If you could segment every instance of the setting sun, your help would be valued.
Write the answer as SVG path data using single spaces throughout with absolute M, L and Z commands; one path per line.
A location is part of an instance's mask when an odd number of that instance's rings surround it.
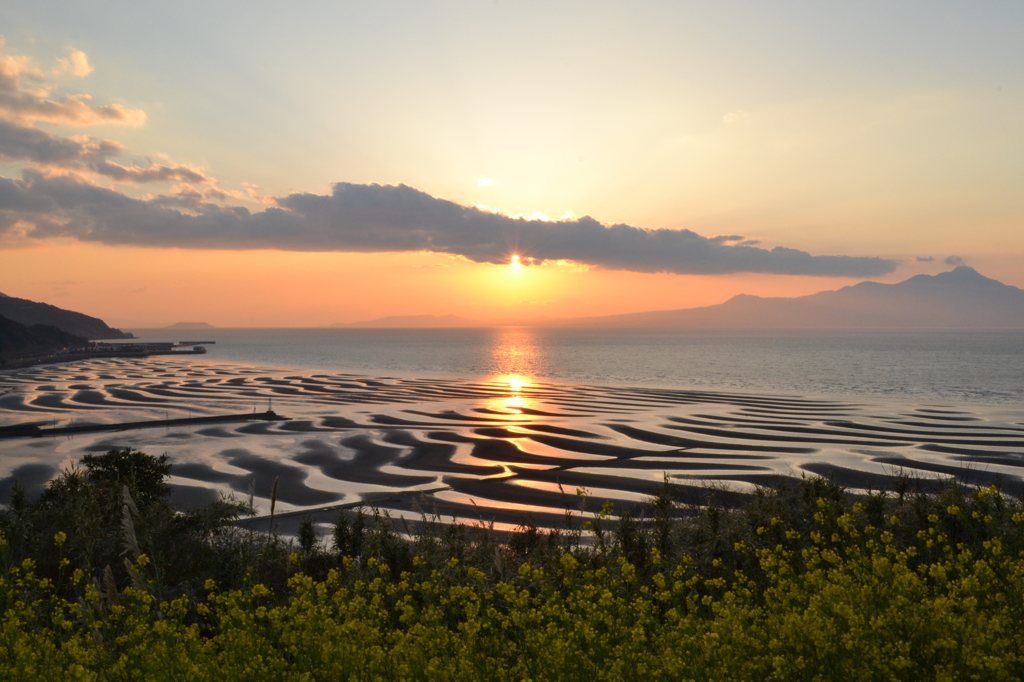
M 517 253 L 511 256 L 511 263 L 510 263 L 513 268 L 518 268 L 521 266 L 520 257 Z

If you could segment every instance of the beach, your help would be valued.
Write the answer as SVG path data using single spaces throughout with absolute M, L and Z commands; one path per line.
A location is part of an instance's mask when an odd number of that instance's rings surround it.
M 128 447 L 171 458 L 175 506 L 184 511 L 232 494 L 246 500 L 251 488 L 258 513 L 267 515 L 274 481 L 279 485 L 276 507 L 283 533 L 310 512 L 318 523 L 330 523 L 340 508 L 371 507 L 414 523 L 424 514 L 511 530 L 528 520 L 542 527 L 560 527 L 567 509 L 587 515 L 610 499 L 619 511 L 634 508 L 667 485 L 680 504 L 737 506 L 757 487 L 813 475 L 829 476 L 856 492 L 891 486 L 894 474 L 908 474 L 928 483 L 952 476 L 973 484 L 1000 483 L 1010 495 L 1024 494 L 1024 426 L 1014 405 L 944 404 L 933 401 L 839 400 L 781 394 L 578 385 L 504 377 L 485 380 L 381 377 L 161 357 L 95 360 L 9 371 L 0 375 L 0 427 L 29 424 L 44 429 L 107 424 L 89 432 L 29 436 L 0 432 L 0 501 L 7 503 L 15 478 L 34 496 L 58 472 L 86 454 Z M 260 418 L 270 409 L 279 419 Z

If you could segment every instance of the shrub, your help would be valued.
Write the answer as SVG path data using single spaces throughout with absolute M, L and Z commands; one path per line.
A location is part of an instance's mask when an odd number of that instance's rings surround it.
M 0 667 L 6 679 L 311 679 L 608 680 L 891 679 L 1022 679 L 1024 670 L 1024 512 L 1019 501 L 994 488 L 970 488 L 951 480 L 940 486 L 904 485 L 894 494 L 851 495 L 826 479 L 809 479 L 760 491 L 742 508 L 680 509 L 666 491 L 651 503 L 649 514 L 619 515 L 606 503 L 586 531 L 573 523 L 567 530 L 542 530 L 526 520 L 521 531 L 503 538 L 486 526 L 444 525 L 429 516 L 403 536 L 384 512 L 342 514 L 335 525 L 333 550 L 320 543 L 309 520 L 298 543 L 238 527 L 244 506 L 228 500 L 188 514 L 173 515 L 138 544 L 165 551 L 159 556 L 143 552 L 115 570 L 70 556 L 74 531 L 19 545 L 0 538 L 0 557 L 6 570 L 0 581 Z M 143 509 L 113 521 L 97 510 L 96 487 L 132 478 L 124 473 L 95 482 L 81 471 L 65 472 L 39 501 L 14 504 L 1 518 L 5 539 L 37 523 L 54 499 L 64 500 L 60 509 L 85 513 L 101 537 L 124 532 L 124 517 L 143 519 Z M 156 496 L 152 509 L 165 513 L 166 496 Z M 45 566 L 35 555 L 55 558 Z

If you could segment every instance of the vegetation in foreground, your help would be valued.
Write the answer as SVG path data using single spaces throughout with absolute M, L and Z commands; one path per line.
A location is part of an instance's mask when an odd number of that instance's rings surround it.
M 175 514 L 169 505 L 168 462 L 134 451 L 83 457 L 82 467 L 63 472 L 36 501 L 17 491 L 0 520 L 3 536 L 0 548 L 0 674 L 11 680 L 456 679 L 478 680 L 729 679 L 1024 679 L 1024 510 L 996 487 L 970 488 L 952 480 L 930 493 L 907 477 L 895 476 L 892 491 L 853 496 L 824 478 L 761 491 L 742 509 L 680 509 L 666 492 L 651 501 L 646 517 L 621 516 L 607 503 L 588 525 L 568 511 L 564 530 L 544 532 L 528 524 L 503 540 L 488 527 L 423 523 L 411 536 L 399 535 L 386 515 L 357 513 L 339 516 L 330 544 L 319 540 L 311 522 L 303 525 L 296 543 L 238 526 L 252 505 L 229 499 L 187 514 Z

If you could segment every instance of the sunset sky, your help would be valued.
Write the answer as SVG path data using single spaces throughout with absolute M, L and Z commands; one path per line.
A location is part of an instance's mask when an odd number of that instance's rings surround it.
M 486 320 L 606 314 L 716 304 L 738 293 L 796 296 L 872 279 L 891 283 L 963 262 L 1007 284 L 1024 285 L 1024 4 L 941 2 L 455 2 L 153 3 L 4 1 L 0 12 L 0 292 L 92 314 L 125 328 L 203 320 L 218 326 L 319 326 L 391 315 L 454 314 Z

